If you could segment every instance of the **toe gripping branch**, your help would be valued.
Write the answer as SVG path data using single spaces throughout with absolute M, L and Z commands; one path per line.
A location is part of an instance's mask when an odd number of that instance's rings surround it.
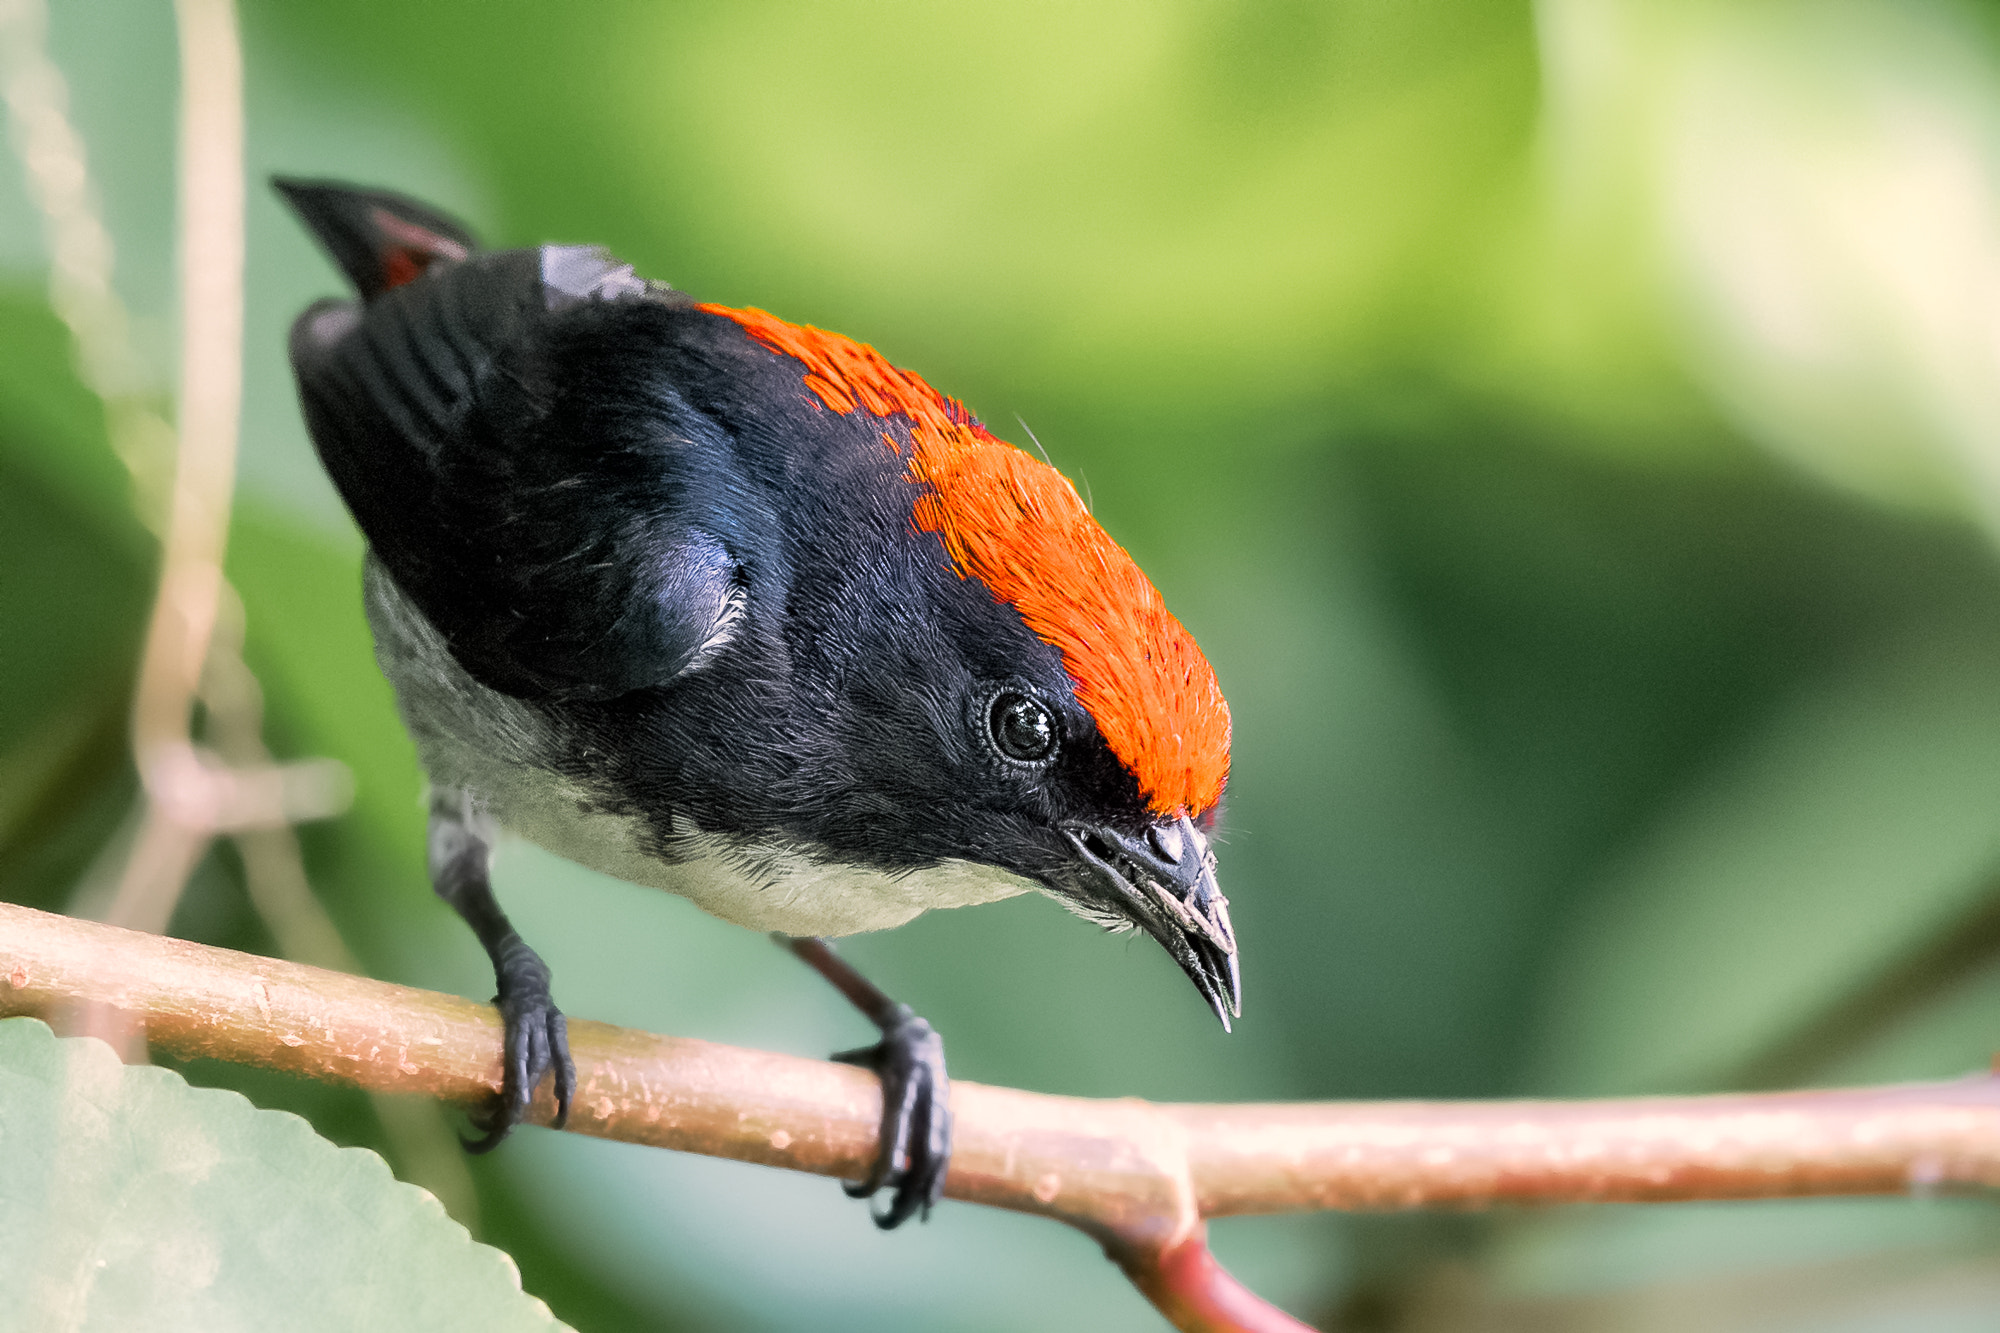
M 496 1107 L 473 1121 L 481 1136 L 461 1141 L 472 1154 L 491 1151 L 524 1119 L 543 1077 L 553 1072 L 556 1113 L 551 1125 L 559 1130 L 566 1122 L 575 1087 L 575 1071 L 569 1048 L 565 1017 L 552 1001 L 549 969 L 536 952 L 522 940 L 502 911 L 490 887 L 488 844 L 465 824 L 434 813 L 432 824 L 432 877 L 435 891 L 465 919 L 494 963 L 497 993 L 494 1002 L 502 1016 L 504 1028 L 502 1092 Z
M 867 1179 L 843 1184 L 850 1198 L 868 1198 L 885 1188 L 891 1191 L 888 1207 L 871 1211 L 878 1228 L 892 1230 L 914 1215 L 925 1219 L 942 1194 L 951 1151 L 952 1121 L 943 1045 L 940 1035 L 908 1006 L 895 1002 L 840 957 L 826 940 L 774 934 L 773 938 L 821 974 L 884 1033 L 881 1043 L 836 1054 L 831 1059 L 873 1070 L 882 1083 L 883 1104 L 879 1157 Z

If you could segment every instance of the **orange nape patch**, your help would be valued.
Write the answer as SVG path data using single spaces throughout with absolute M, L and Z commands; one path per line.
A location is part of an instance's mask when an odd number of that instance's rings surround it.
M 805 385 L 825 408 L 844 415 L 861 409 L 880 419 L 900 414 L 909 423 L 908 480 L 928 487 L 915 501 L 912 519 L 919 530 L 939 534 L 960 577 L 978 579 L 996 598 L 1013 606 L 1033 633 L 1058 650 L 1080 703 L 1091 714 L 1112 752 L 1136 778 L 1142 795 L 1156 815 L 1201 814 L 1219 802 L 1229 769 L 1229 711 L 1205 656 L 1127 553 L 1098 526 L 1061 473 L 986 432 L 957 402 L 936 392 L 918 376 L 890 365 L 873 349 L 836 334 L 788 323 L 764 312 L 705 305 L 698 308 L 731 319 L 767 348 L 803 364 Z M 882 438 L 900 456 L 904 447 L 886 430 Z

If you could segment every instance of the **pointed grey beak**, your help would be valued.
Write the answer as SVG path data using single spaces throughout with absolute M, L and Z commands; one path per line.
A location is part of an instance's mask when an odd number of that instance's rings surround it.
M 1076 825 L 1064 830 L 1082 863 L 1095 874 L 1096 888 L 1106 903 L 1147 930 L 1180 965 L 1228 1031 L 1233 1016 L 1240 1016 L 1240 977 L 1236 945 L 1225 899 L 1217 886 L 1214 855 L 1207 837 L 1184 815 L 1154 824 L 1137 839 L 1109 827 Z

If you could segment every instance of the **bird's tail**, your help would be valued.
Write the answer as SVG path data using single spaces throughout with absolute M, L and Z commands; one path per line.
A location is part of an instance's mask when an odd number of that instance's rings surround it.
M 398 193 L 357 189 L 339 182 L 273 177 L 273 184 L 366 301 L 415 279 L 435 262 L 463 260 L 480 247 L 472 233 L 458 220 Z

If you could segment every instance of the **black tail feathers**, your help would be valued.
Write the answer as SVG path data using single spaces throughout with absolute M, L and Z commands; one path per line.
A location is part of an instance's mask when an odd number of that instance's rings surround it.
M 476 239 L 462 223 L 426 205 L 396 193 L 358 189 L 338 182 L 272 177 L 272 183 L 316 237 L 365 300 L 413 280 L 436 262 L 462 260 L 479 248 Z

